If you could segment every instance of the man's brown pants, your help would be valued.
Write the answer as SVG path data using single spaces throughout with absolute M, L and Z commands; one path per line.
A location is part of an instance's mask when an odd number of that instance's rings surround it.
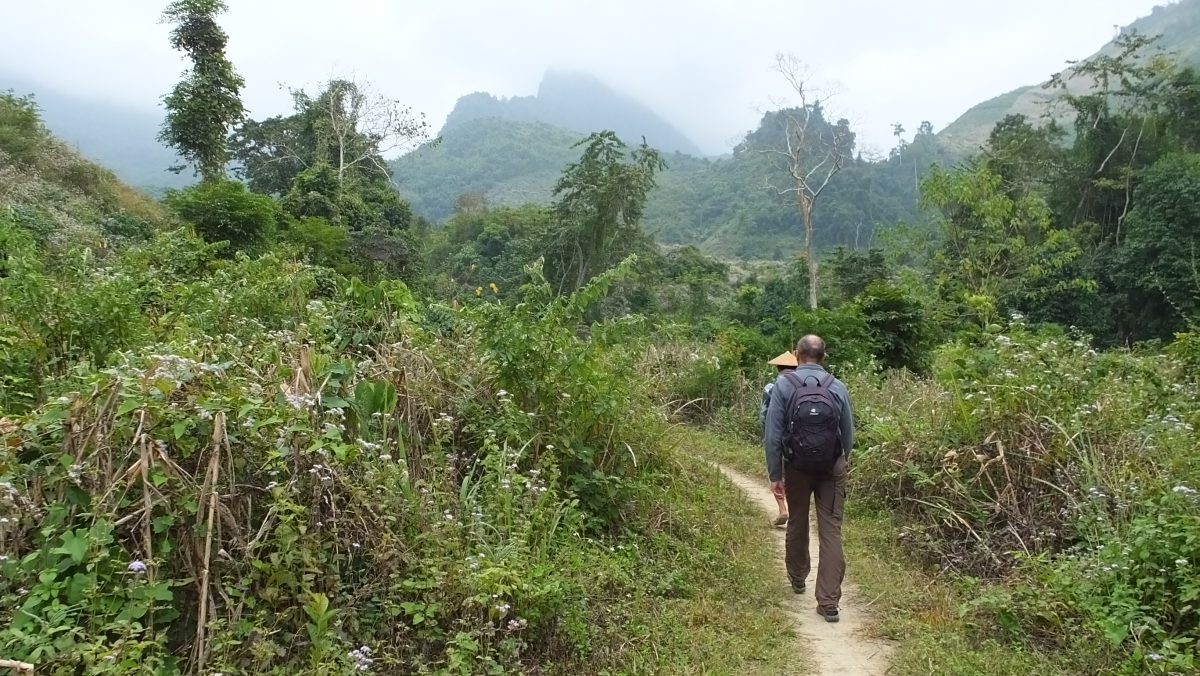
M 789 510 L 785 556 L 787 573 L 794 589 L 804 582 L 812 568 L 809 547 L 809 508 L 810 496 L 815 498 L 819 541 L 819 557 L 815 590 L 817 605 L 823 609 L 838 608 L 841 596 L 841 587 L 845 571 L 845 565 L 841 531 L 846 490 L 847 459 L 843 456 L 837 460 L 829 475 L 812 475 L 784 466 L 785 492 Z

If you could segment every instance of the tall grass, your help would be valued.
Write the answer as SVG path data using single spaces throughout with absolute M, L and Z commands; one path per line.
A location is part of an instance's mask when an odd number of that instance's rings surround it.
M 1193 571 L 1200 562 L 1200 463 L 1194 429 L 1200 422 L 1195 336 L 1183 335 L 1168 350 L 1094 350 L 1085 336 L 1029 327 L 1018 317 L 1009 324 L 944 345 L 935 352 L 930 376 L 850 365 L 834 369 L 849 385 L 859 427 L 850 485 L 853 503 L 865 506 L 865 514 L 886 513 L 897 539 L 875 537 L 876 546 L 899 546 L 938 577 L 926 584 L 962 588 L 937 606 L 955 625 L 955 651 L 1003 647 L 1013 674 L 1036 665 L 1078 673 L 1189 673 L 1196 668 L 1199 589 Z M 756 375 L 716 360 L 723 347 L 674 345 L 649 353 L 645 370 L 664 401 L 699 399 L 691 416 L 729 435 L 728 447 L 714 452 L 719 459 L 761 474 Z M 936 632 L 932 623 L 911 620 L 923 611 L 880 582 L 873 587 L 906 607 L 907 627 Z M 923 649 L 901 652 L 909 673 L 920 673 L 921 651 L 947 648 L 922 639 Z M 941 661 L 980 674 L 985 661 Z
M 528 303 L 509 305 L 483 300 L 460 308 L 419 301 L 400 283 L 363 284 L 274 255 L 219 260 L 209 247 L 181 233 L 168 233 L 102 260 L 76 248 L 48 266 L 44 249 L 29 237 L 8 255 L 8 274 L 0 279 L 0 375 L 5 383 L 0 423 L 0 655 L 36 663 L 45 672 L 348 673 L 358 670 L 443 673 L 693 671 L 707 662 L 732 672 L 773 637 L 772 665 L 786 658 L 786 634 L 748 616 L 762 596 L 734 597 L 720 580 L 742 575 L 765 555 L 736 543 L 748 534 L 743 518 L 714 522 L 697 506 L 722 494 L 714 476 L 678 468 L 679 457 L 663 443 L 664 426 L 636 373 L 637 354 L 614 341 L 619 325 L 580 332 L 582 315 L 621 268 L 569 298 L 553 298 L 541 283 L 526 288 Z M 744 616 L 746 631 L 686 630 L 706 614 Z M 27 231 L 9 221 L 7 242 Z M 54 308 L 53 315 L 29 315 L 29 307 Z
M 1004 633 L 1014 642 L 1048 650 L 1067 650 L 1083 666 L 1137 673 L 1192 669 L 1198 636 L 1189 568 L 1200 561 L 1200 506 L 1193 487 L 1200 483 L 1194 428 L 1200 421 L 1200 403 L 1193 374 L 1182 355 L 1157 352 L 1095 351 L 1085 338 L 1031 330 L 1018 320 L 1004 330 L 939 350 L 933 379 L 920 379 L 904 374 L 857 373 L 849 378 L 859 413 L 861 439 L 852 480 L 854 490 L 892 513 L 906 545 L 926 561 L 964 580 L 990 580 L 1004 583 L 980 593 L 964 612 Z

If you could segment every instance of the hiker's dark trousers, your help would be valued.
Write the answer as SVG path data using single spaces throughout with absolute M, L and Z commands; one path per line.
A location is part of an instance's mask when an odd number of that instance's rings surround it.
M 821 608 L 838 608 L 841 596 L 841 586 L 846 572 L 841 531 L 846 491 L 847 459 L 843 456 L 838 459 L 829 475 L 809 475 L 784 465 L 785 490 L 789 513 L 786 535 L 786 569 L 793 588 L 804 582 L 812 569 L 809 547 L 809 499 L 816 503 L 816 516 L 819 538 L 819 558 L 815 588 L 816 604 Z

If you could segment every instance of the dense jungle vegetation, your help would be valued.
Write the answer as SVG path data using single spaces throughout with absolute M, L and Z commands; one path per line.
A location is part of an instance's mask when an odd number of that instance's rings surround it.
M 906 645 L 896 669 L 915 674 L 936 661 L 946 673 L 1195 673 L 1200 645 L 1200 479 L 1200 382 L 1200 78 L 1166 57 L 1142 57 L 1150 39 L 1126 34 L 1122 51 L 1080 65 L 1099 85 L 1067 99 L 1076 113 L 1070 129 L 1010 115 L 995 127 L 985 149 L 962 163 L 933 166 L 919 183 L 920 221 L 902 225 L 878 216 L 874 248 L 822 247 L 817 308 L 809 308 L 805 260 L 747 264 L 655 242 L 642 225 L 670 157 L 602 130 L 581 138 L 555 177 L 551 202 L 499 207 L 468 193 L 441 224 L 417 216 L 393 187 L 384 148 L 428 138 L 423 118 L 354 81 L 333 79 L 317 93 L 293 92 L 294 113 L 258 121 L 246 119 L 215 0 L 178 0 L 165 14 L 193 68 L 168 97 L 162 140 L 200 173 L 200 183 L 152 202 L 49 134 L 32 98 L 0 94 L 0 657 L 36 663 L 41 673 L 727 673 L 795 671 L 763 533 L 705 461 L 707 457 L 670 428 L 688 424 L 753 443 L 765 360 L 812 331 L 829 341 L 830 367 L 851 386 L 862 435 L 850 479 L 857 517 L 889 514 L 880 546 L 933 576 L 914 613 L 946 588 L 962 592 L 943 634 L 884 626 Z M 898 177 L 911 178 L 906 145 L 893 152 Z M 856 186 L 856 159 L 835 179 L 845 192 Z M 387 129 L 369 128 L 372 105 L 389 111 Z

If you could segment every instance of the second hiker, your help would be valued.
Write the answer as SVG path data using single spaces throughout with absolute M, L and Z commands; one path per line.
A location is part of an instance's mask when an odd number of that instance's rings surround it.
M 795 369 L 798 364 L 795 354 L 790 351 L 786 351 L 767 362 L 777 368 L 778 374 Z M 777 528 L 783 526 L 787 523 L 789 516 L 787 502 L 783 494 L 772 492 L 777 505 L 778 513 L 774 523 Z M 760 424 L 765 427 L 767 413 L 772 391 L 775 385 L 774 380 L 764 386 L 760 412 Z

